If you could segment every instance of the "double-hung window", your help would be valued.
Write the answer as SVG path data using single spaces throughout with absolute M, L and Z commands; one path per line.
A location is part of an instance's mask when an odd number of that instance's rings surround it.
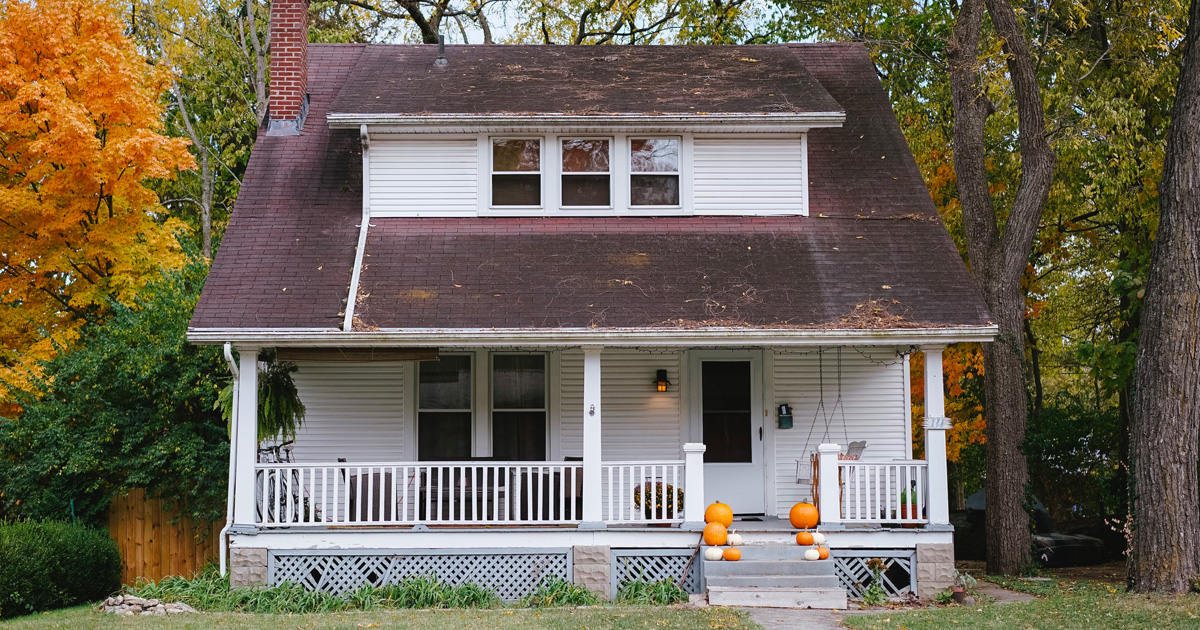
M 495 207 L 538 207 L 542 206 L 541 193 L 542 189 L 541 166 L 541 139 L 498 138 L 491 141 L 491 205 Z
M 418 459 L 423 461 L 458 460 L 470 457 L 473 418 L 472 391 L 472 356 L 468 354 L 458 355 L 443 355 L 436 361 L 421 362 L 419 370 L 418 403 Z
M 566 207 L 611 207 L 611 170 L 610 151 L 611 143 L 609 139 L 562 139 L 561 144 L 561 206 Z
M 546 357 L 542 354 L 498 354 L 492 354 L 492 430 L 493 456 L 497 459 L 508 461 L 546 461 L 547 410 L 546 405 Z
M 630 207 L 680 206 L 680 140 L 676 138 L 630 138 Z

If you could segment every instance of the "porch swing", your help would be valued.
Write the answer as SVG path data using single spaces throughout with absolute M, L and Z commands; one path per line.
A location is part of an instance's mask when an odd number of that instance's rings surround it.
M 823 420 L 824 430 L 818 444 L 827 443 L 831 434 L 831 423 L 839 413 L 847 450 L 838 456 L 840 460 L 859 460 L 867 445 L 867 440 L 849 442 L 842 390 L 842 347 L 838 346 L 836 350 L 837 377 L 836 384 L 836 398 L 831 407 L 825 406 L 824 393 L 824 347 L 818 347 L 818 401 L 802 453 L 809 453 L 809 467 L 805 467 L 801 459 L 796 459 L 796 484 L 810 483 L 810 498 L 815 501 L 817 496 L 819 479 L 818 473 L 819 467 L 818 453 L 810 451 L 814 431 L 819 420 Z M 806 478 L 805 472 L 809 473 Z

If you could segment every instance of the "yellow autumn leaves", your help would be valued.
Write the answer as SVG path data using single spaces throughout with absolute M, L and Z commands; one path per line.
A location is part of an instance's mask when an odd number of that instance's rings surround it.
M 92 0 L 0 0 L 0 223 L 0 401 L 6 400 L 9 388 L 26 386 L 39 361 L 53 356 L 57 345 L 70 345 L 83 322 L 102 316 L 111 299 L 127 301 L 161 269 L 178 267 L 184 260 L 174 233 L 186 228 L 178 220 L 168 218 L 146 181 L 171 176 L 194 165 L 185 140 L 163 136 L 161 95 L 170 81 L 165 71 L 148 64 L 125 34 L 116 4 Z M 0 404 L 0 416 L 13 411 Z

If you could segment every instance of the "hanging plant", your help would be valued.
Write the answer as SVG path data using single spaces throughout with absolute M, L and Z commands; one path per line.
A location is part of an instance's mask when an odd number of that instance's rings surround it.
M 294 363 L 276 360 L 274 348 L 262 351 L 258 358 L 263 364 L 258 380 L 258 441 L 277 439 L 281 441 L 293 440 L 298 429 L 303 425 L 306 409 L 300 398 L 292 376 L 299 369 Z M 233 382 L 231 378 L 220 394 L 215 406 L 221 412 L 227 423 L 231 422 L 233 403 Z

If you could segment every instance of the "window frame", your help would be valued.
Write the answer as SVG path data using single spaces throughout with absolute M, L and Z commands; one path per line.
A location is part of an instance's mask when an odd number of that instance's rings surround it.
M 546 203 L 547 194 L 546 183 L 546 137 L 539 135 L 505 135 L 487 135 L 486 140 L 486 150 L 488 168 L 487 175 L 487 197 L 486 202 L 489 209 L 499 211 L 549 209 Z M 494 200 L 494 175 L 534 175 L 535 171 L 496 171 L 494 161 L 494 142 L 498 140 L 534 140 L 538 142 L 539 150 L 539 169 L 536 173 L 539 179 L 539 205 L 495 205 Z
M 420 441 L 421 413 L 468 413 L 470 418 L 470 434 L 468 438 L 469 449 L 467 457 L 473 457 L 477 456 L 476 440 L 478 407 L 477 393 L 478 385 L 478 358 L 476 352 L 463 351 L 439 353 L 439 357 L 456 356 L 468 356 L 470 368 L 469 372 L 471 380 L 468 389 L 471 407 L 467 409 L 429 409 L 422 406 L 421 397 L 421 361 L 415 364 L 414 374 L 413 405 L 415 411 L 412 436 L 413 440 L 412 451 L 414 461 L 440 461 L 438 460 L 421 460 L 420 455 Z
M 590 210 L 616 210 L 616 192 L 614 188 L 614 166 L 618 163 L 615 154 L 618 147 L 617 139 L 613 136 L 593 135 L 555 135 L 555 140 L 557 151 L 556 169 L 557 173 L 557 209 L 567 211 Z M 584 141 L 599 140 L 607 141 L 609 154 L 609 170 L 605 172 L 566 172 L 562 161 L 564 156 L 563 145 L 565 141 L 580 140 Z M 563 178 L 571 176 L 598 176 L 603 175 L 608 177 L 609 201 L 608 205 L 566 205 L 563 200 Z
M 553 437 L 551 433 L 552 425 L 550 420 L 551 412 L 551 356 L 549 352 L 529 351 L 511 351 L 499 350 L 487 352 L 488 377 L 487 382 L 488 390 L 487 413 L 487 420 L 489 436 L 488 453 L 494 453 L 495 443 L 495 432 L 494 415 L 495 411 L 508 412 L 540 412 L 544 414 L 545 430 L 544 429 L 545 442 L 544 449 L 546 461 L 550 461 L 552 457 L 552 449 Z M 543 356 L 543 408 L 496 408 L 495 401 L 496 388 L 494 380 L 495 376 L 494 359 L 500 355 L 521 355 L 525 356 L 534 355 Z
M 626 207 L 631 211 L 680 210 L 684 208 L 684 166 L 685 144 L 683 136 L 666 134 L 648 134 L 642 135 L 628 134 L 623 143 L 626 189 Z M 632 141 L 637 140 L 650 140 L 653 139 L 669 139 L 676 140 L 678 144 L 678 160 L 676 172 L 645 172 L 633 170 L 632 151 Z M 633 180 L 634 175 L 673 175 L 677 177 L 678 187 L 678 203 L 673 205 L 634 205 L 632 200 Z

